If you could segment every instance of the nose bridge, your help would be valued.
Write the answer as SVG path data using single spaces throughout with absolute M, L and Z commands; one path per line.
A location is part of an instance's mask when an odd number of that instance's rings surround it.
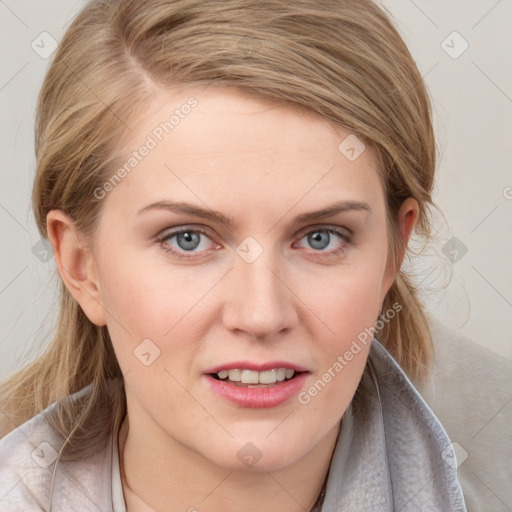
M 292 327 L 296 318 L 293 303 L 292 295 L 279 276 L 280 262 L 277 254 L 270 249 L 262 250 L 255 256 L 255 246 L 251 247 L 249 242 L 249 252 L 253 251 L 251 257 L 247 258 L 239 250 L 248 248 L 240 244 L 231 277 L 233 284 L 232 293 L 228 304 L 226 304 L 225 323 L 227 328 L 250 333 L 253 337 L 263 338 Z

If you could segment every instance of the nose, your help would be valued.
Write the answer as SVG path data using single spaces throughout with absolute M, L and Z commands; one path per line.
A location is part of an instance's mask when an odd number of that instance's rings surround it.
M 256 261 L 249 263 L 238 257 L 230 274 L 228 298 L 224 304 L 222 316 L 225 328 L 237 334 L 242 334 L 262 340 L 269 340 L 274 337 L 288 332 L 296 325 L 298 316 L 294 302 L 295 296 L 289 286 L 279 272 L 277 259 L 264 252 Z

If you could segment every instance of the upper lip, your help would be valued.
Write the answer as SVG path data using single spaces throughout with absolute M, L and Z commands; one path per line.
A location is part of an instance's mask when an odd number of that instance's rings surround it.
M 293 369 L 297 372 L 303 372 L 308 370 L 305 367 L 288 361 L 272 361 L 259 363 L 248 361 L 235 361 L 218 365 L 207 370 L 203 373 L 210 374 L 214 374 L 223 370 L 244 369 L 261 372 L 267 370 L 281 368 Z

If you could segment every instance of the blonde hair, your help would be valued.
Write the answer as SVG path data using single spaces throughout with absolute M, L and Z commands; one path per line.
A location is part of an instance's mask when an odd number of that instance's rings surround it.
M 46 76 L 38 101 L 36 128 L 37 173 L 33 191 L 34 214 L 42 236 L 46 236 L 46 216 L 51 209 L 63 209 L 85 235 L 93 235 L 103 204 L 93 193 L 113 172 L 117 144 L 131 131 L 131 124 L 151 94 L 151 82 L 167 88 L 183 84 L 225 87 L 315 113 L 350 131 L 375 150 L 380 162 L 379 170 L 387 200 L 389 253 L 395 260 L 401 248 L 396 214 L 405 198 L 412 197 L 420 204 L 415 233 L 427 240 L 430 235 L 429 211 L 436 164 L 436 152 L 429 98 L 422 78 L 406 46 L 384 10 L 369 0 L 253 0 L 140 0 L 93 0 L 82 10 L 66 32 Z M 61 281 L 60 313 L 55 335 L 44 354 L 2 384 L 0 408 L 10 420 L 3 433 L 26 421 L 55 401 L 63 399 L 63 406 L 48 419 L 57 433 L 67 440 L 68 452 L 85 453 L 121 423 L 126 409 L 122 375 L 106 328 L 92 324 Z M 403 309 L 375 334 L 412 378 L 422 378 L 432 361 L 432 341 L 426 314 L 410 278 L 400 269 L 383 305 L 384 312 L 398 302 Z M 64 398 L 88 385 L 93 393 L 79 405 L 70 404 Z

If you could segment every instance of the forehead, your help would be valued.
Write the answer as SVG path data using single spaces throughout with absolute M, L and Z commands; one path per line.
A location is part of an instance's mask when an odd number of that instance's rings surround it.
M 218 210 L 238 203 L 267 208 L 274 203 L 291 206 L 296 202 L 317 207 L 318 201 L 361 200 L 374 203 L 383 200 L 375 154 L 370 147 L 364 148 L 355 135 L 316 114 L 240 93 L 231 89 L 192 87 L 172 90 L 157 90 L 143 115 L 132 121 L 132 128 L 117 164 L 128 171 L 110 195 L 109 201 L 127 201 L 135 208 L 143 207 L 145 202 L 174 199 L 199 201 Z

